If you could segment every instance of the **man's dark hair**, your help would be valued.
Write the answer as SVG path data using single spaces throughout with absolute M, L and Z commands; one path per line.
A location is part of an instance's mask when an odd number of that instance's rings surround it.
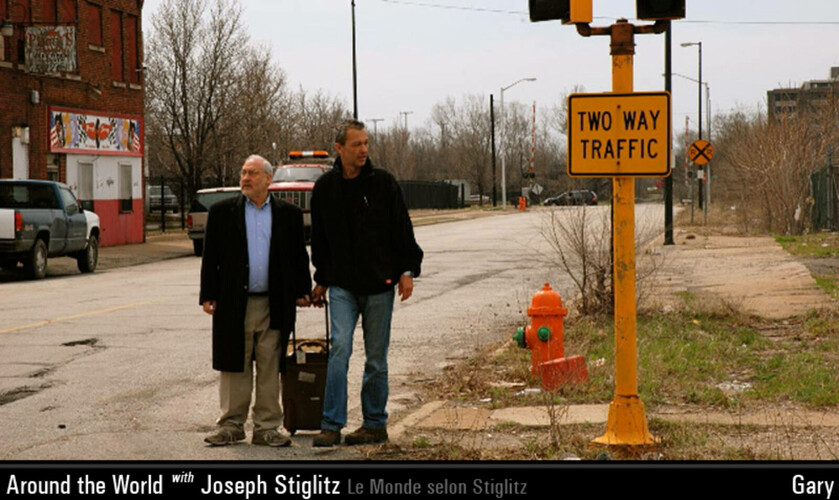
M 335 142 L 339 144 L 344 145 L 346 141 L 347 131 L 350 129 L 361 130 L 365 130 L 366 128 L 363 122 L 355 119 L 346 119 L 339 125 L 336 136 Z

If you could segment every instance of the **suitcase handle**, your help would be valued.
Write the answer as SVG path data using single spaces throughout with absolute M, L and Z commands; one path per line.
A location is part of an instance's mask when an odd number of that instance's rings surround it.
M 325 298 L 315 304 L 322 304 L 324 307 L 325 315 L 326 337 L 326 354 L 328 358 L 330 347 L 330 342 L 331 338 L 330 331 L 329 308 L 328 300 Z M 292 339 L 293 351 L 297 350 L 296 330 L 296 326 L 292 331 Z

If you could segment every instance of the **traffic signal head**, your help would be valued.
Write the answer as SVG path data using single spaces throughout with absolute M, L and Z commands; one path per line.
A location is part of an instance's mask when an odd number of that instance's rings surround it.
M 529 4 L 529 14 L 531 22 L 536 22 L 561 19 L 567 19 L 570 15 L 570 0 L 528 0 Z
M 530 20 L 533 22 L 561 19 L 563 23 L 567 24 L 580 23 L 592 23 L 592 0 L 528 0 Z
M 684 18 L 686 14 L 685 5 L 685 0 L 636 0 L 636 18 L 642 20 L 667 20 L 680 19 Z

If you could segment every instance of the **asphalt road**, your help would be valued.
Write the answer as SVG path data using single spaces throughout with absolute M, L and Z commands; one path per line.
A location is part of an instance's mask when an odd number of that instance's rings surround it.
M 3 312 L 0 323 L 0 460 L 177 460 L 362 459 L 356 450 L 346 445 L 324 450 L 310 448 L 312 432 L 298 431 L 291 448 L 277 450 L 243 444 L 222 448 L 206 448 L 201 438 L 213 429 L 218 412 L 217 373 L 211 369 L 210 320 L 198 306 L 199 258 L 188 257 L 82 275 L 72 274 L 52 279 L 0 283 Z M 390 356 L 390 415 L 396 422 L 419 404 L 419 383 L 440 375 L 444 367 L 467 358 L 480 346 L 506 338 L 527 321 L 525 311 L 533 293 L 548 281 L 565 296 L 573 289 L 561 272 L 545 262 L 551 250 L 541 234 L 547 210 L 522 212 L 510 211 L 506 214 L 416 228 L 417 238 L 425 253 L 422 276 L 416 280 L 414 297 L 395 306 Z M 359 392 L 364 350 L 358 329 L 350 372 L 348 432 L 361 424 Z M 298 333 L 302 338 L 324 335 L 323 310 L 307 309 L 299 313 Z M 639 219 L 663 221 L 663 207 L 638 205 Z M 663 223 L 639 224 L 655 233 Z

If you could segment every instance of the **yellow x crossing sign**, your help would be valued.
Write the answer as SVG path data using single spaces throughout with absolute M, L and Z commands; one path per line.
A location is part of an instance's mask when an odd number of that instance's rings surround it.
M 690 145 L 688 152 L 688 159 L 696 165 L 705 165 L 710 162 L 714 155 L 714 150 L 712 145 L 706 140 L 697 140 Z

